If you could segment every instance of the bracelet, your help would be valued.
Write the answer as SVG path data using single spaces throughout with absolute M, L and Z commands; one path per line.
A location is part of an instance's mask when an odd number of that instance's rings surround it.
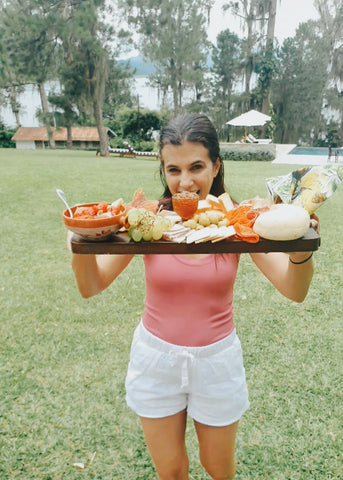
M 312 258 L 313 254 L 313 252 L 311 252 L 311 254 L 305 259 L 299 262 L 297 262 L 293 261 L 289 256 L 289 261 L 293 264 L 298 265 L 303 264 L 310 260 Z

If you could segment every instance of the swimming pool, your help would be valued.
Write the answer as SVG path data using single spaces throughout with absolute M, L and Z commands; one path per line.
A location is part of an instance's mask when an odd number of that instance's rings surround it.
M 328 147 L 296 147 L 290 151 L 289 154 L 292 155 L 314 155 L 327 156 L 329 155 L 329 151 Z M 340 156 L 342 156 L 343 154 L 343 150 L 341 149 L 332 148 L 331 157 L 335 157 L 335 151 L 338 150 Z

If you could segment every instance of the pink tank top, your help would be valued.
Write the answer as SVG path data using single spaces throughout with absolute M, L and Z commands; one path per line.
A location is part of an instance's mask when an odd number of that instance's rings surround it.
M 234 328 L 233 315 L 233 288 L 238 266 L 239 254 L 212 254 L 202 258 L 194 259 L 181 255 L 144 255 L 146 287 L 145 310 L 143 316 L 143 323 L 146 329 L 156 336 L 172 344 L 187 346 L 203 346 L 216 342 L 230 334 Z

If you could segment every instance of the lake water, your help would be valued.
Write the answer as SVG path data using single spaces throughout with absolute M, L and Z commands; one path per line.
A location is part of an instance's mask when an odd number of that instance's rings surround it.
M 23 127 L 35 127 L 40 125 L 36 117 L 37 110 L 41 108 L 40 96 L 37 87 L 33 85 L 27 85 L 23 94 L 17 99 L 22 107 L 20 113 L 20 120 Z M 147 108 L 150 110 L 160 110 L 161 106 L 161 100 L 158 89 L 148 85 L 148 77 L 142 77 L 135 77 L 135 81 L 133 90 L 133 94 L 139 97 L 139 104 L 140 108 Z M 7 127 L 16 127 L 15 118 L 10 108 L 0 106 L 0 118 Z M 46 91 L 47 95 L 51 90 L 56 89 L 58 84 L 54 83 L 47 84 Z M 172 96 L 171 92 L 168 92 L 167 99 L 168 105 L 172 106 Z M 189 99 L 194 96 L 193 92 L 188 92 L 184 97 Z

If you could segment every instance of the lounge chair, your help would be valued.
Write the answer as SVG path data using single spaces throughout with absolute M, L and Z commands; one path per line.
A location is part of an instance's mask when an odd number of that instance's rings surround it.
M 160 155 L 159 154 L 155 152 L 141 151 L 137 151 L 129 144 L 131 143 L 124 141 L 126 142 L 123 142 L 126 147 L 127 148 L 121 149 L 123 148 L 115 148 L 117 149 L 110 148 L 108 152 L 118 154 L 122 156 L 133 156 L 131 157 L 142 156 L 157 157 Z
M 272 143 L 272 140 L 270 139 L 257 139 L 251 134 L 250 133 L 247 137 L 247 141 L 248 139 L 250 143 L 264 144 L 268 144 Z
M 246 138 L 246 142 L 250 144 L 253 143 L 258 143 L 258 142 L 250 133 Z

